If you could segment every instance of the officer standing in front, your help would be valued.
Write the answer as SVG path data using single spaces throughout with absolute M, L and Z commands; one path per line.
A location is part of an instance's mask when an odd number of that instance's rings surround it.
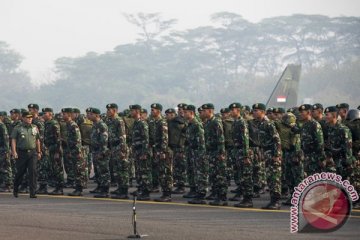
M 37 160 L 41 159 L 40 135 L 37 127 L 32 124 L 32 120 L 33 116 L 28 112 L 26 111 L 22 113 L 23 121 L 19 126 L 14 129 L 11 135 L 11 140 L 12 154 L 16 162 L 16 166 L 17 170 L 14 181 L 14 188 L 13 195 L 18 198 L 18 188 L 22 181 L 23 177 L 27 169 L 28 171 L 30 191 L 30 198 L 36 198 L 36 184 L 37 170 L 36 168 L 37 164 Z

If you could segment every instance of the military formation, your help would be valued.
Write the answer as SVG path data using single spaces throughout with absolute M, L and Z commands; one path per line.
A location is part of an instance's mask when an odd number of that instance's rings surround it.
M 295 187 L 307 176 L 324 171 L 337 173 L 352 183 L 360 193 L 360 109 L 349 109 L 349 104 L 343 103 L 324 108 L 321 104 L 306 104 L 288 109 L 280 108 L 267 108 L 263 103 L 256 103 L 251 107 L 235 102 L 215 113 L 215 106 L 211 103 L 207 103 L 197 108 L 193 105 L 183 103 L 177 104 L 177 110 L 170 108 L 163 112 L 163 106 L 159 103 L 150 104 L 151 113 L 138 104 L 130 105 L 128 109 L 120 112 L 116 103 L 106 104 L 106 113 L 101 113 L 99 108 L 88 107 L 83 115 L 78 108 L 63 108 L 58 114 L 48 107 L 40 109 L 38 104 L 29 104 L 27 109 L 12 109 L 9 117 L 6 111 L 0 112 L 0 192 L 12 192 L 16 198 L 19 192 L 30 192 L 30 197 L 35 198 L 37 194 L 64 195 L 64 188 L 73 188 L 68 196 L 81 196 L 87 187 L 89 180 L 94 180 L 98 186 L 90 191 L 97 198 L 129 199 L 129 187 L 136 183 L 136 190 L 131 193 L 141 201 L 151 201 L 151 193 L 162 192 L 161 197 L 152 200 L 160 202 L 171 202 L 173 194 L 182 194 L 189 204 L 209 204 L 215 206 L 227 206 L 229 201 L 236 201 L 234 207 L 245 208 L 253 208 L 253 198 L 260 198 L 267 190 L 270 195 L 270 202 L 262 208 L 277 210 L 283 205 L 291 205 L 291 197 Z M 237 188 L 229 190 L 233 180 Z M 360 210 L 360 203 L 356 202 L 353 207 Z M 116 186 L 115 191 L 109 191 L 112 186 Z M 53 188 L 52 192 L 47 191 L 49 186 Z M 94 173 L 90 179 L 91 169 Z

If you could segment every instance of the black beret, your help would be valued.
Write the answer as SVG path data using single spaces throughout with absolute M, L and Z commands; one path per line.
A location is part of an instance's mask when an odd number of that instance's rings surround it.
M 42 108 L 42 112 L 51 112 L 52 114 L 53 110 L 52 108 L 51 108 Z
M 183 108 L 188 104 L 182 103 L 180 103 L 176 106 L 179 108 Z
M 195 112 L 196 110 L 195 106 L 193 105 L 185 105 L 183 109 L 186 110 Z
M 360 110 L 360 104 L 357 109 Z
M 164 112 L 167 114 L 173 113 L 176 113 L 175 109 L 171 108 L 168 109 Z
M 203 111 L 203 109 L 204 108 L 200 107 L 197 109 L 199 113 Z
M 109 103 L 111 104 L 107 104 L 106 107 L 107 109 L 112 108 L 118 109 L 118 105 L 115 103 Z
M 230 109 L 228 108 L 221 108 L 220 111 L 220 113 L 229 113 L 230 111 Z
M 142 107 L 141 112 L 142 113 L 148 113 L 147 109 L 143 109 Z
M 124 117 L 125 116 L 129 115 L 130 111 L 129 109 L 125 109 L 123 112 Z
M 211 103 L 207 103 L 205 104 L 204 104 L 200 107 L 204 110 L 207 109 L 214 109 L 214 105 Z
M 97 108 L 91 108 L 90 113 L 99 114 L 101 114 L 101 111 Z
M 62 108 L 61 111 L 63 113 L 72 113 L 73 112 L 73 108 Z
M 87 113 L 91 112 L 91 107 L 89 107 L 84 111 Z
M 7 116 L 7 112 L 5 111 L 0 111 L 0 116 Z
M 39 110 L 39 105 L 37 104 L 30 104 L 29 103 L 28 108 L 33 108 Z
M 21 113 L 25 112 L 29 111 L 23 108 L 21 108 L 20 111 Z
M 10 112 L 10 114 L 18 113 L 19 115 L 21 113 L 20 109 L 12 109 Z
M 318 103 L 317 103 L 312 106 L 312 110 L 317 110 L 318 109 L 323 110 L 324 109 L 322 104 Z
M 142 108 L 140 105 L 136 104 L 135 105 L 131 105 L 130 104 L 129 109 L 134 110 L 141 110 Z
M 297 109 L 300 111 L 306 110 L 304 111 L 312 110 L 312 105 L 308 104 L 303 104 Z
M 327 113 L 333 112 L 337 112 L 338 110 L 336 106 L 330 106 L 326 108 L 324 112 Z
M 250 112 L 251 108 L 250 110 L 250 106 L 246 105 L 244 107 L 245 110 Z
M 44 112 L 39 112 L 39 116 L 41 117 L 44 116 Z
M 76 108 L 73 108 L 73 113 L 80 113 L 80 109 Z
M 336 108 L 340 109 L 338 108 L 341 108 L 349 109 L 349 104 L 345 103 L 339 103 L 341 104 L 337 104 L 336 107 Z
M 273 113 L 285 113 L 285 109 L 283 108 L 274 108 L 273 111 Z
M 239 103 L 235 103 L 237 102 L 230 104 L 228 108 L 230 109 L 237 108 L 242 108 L 242 105 Z
M 265 111 L 266 109 L 266 108 L 265 104 L 261 103 L 257 103 L 253 105 L 252 108 L 254 111 L 256 109 Z
M 156 109 L 162 111 L 163 108 L 161 104 L 157 103 L 153 103 L 152 105 L 151 103 L 151 108 Z
M 22 117 L 29 118 L 29 117 L 33 117 L 33 116 L 29 111 L 25 111 L 22 113 Z

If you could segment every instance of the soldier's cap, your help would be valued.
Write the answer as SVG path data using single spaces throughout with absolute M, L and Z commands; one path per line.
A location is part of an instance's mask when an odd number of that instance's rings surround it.
M 46 108 L 42 108 L 42 112 L 45 113 L 45 112 L 49 112 L 53 113 L 53 109 L 51 108 L 47 108 L 49 107 Z
M 187 105 L 185 106 L 184 106 L 183 110 L 188 111 L 196 112 L 194 111 L 196 111 L 196 107 L 193 105 Z
M 89 108 L 86 108 L 85 112 L 88 113 L 92 112 L 91 111 L 91 107 L 87 107 Z
M 29 111 L 25 111 L 22 113 L 22 117 L 25 118 L 32 118 L 33 116 Z
M 221 114 L 225 113 L 229 113 L 230 111 L 230 109 L 228 108 L 221 108 L 220 111 L 220 113 L 223 113 Z
M 97 114 L 101 114 L 101 111 L 97 108 L 91 108 L 90 113 Z
M 147 114 L 148 113 L 147 109 L 142 108 L 141 111 L 141 113 L 146 113 Z
M 203 111 L 203 109 L 204 108 L 200 107 L 197 109 L 199 113 Z
M 39 112 L 39 114 L 37 114 L 41 117 L 44 116 L 44 112 Z
M 299 107 L 298 109 L 300 113 L 302 111 L 307 111 L 312 110 L 312 105 L 308 104 L 303 104 L 300 106 Z
M 339 103 L 341 104 L 337 104 L 336 107 L 336 108 L 340 109 L 341 108 L 349 109 L 349 104 L 345 103 Z
M 62 108 L 61 111 L 63 113 L 72 113 L 73 112 L 73 108 Z
M 335 106 L 330 106 L 326 108 L 324 112 L 326 113 L 337 112 L 338 110 L 339 109 Z
M 34 104 L 32 103 L 28 105 L 28 108 L 32 108 L 38 110 L 39 110 L 39 105 L 38 104 Z
M 180 103 L 176 106 L 179 108 L 184 108 L 184 106 L 188 105 L 184 103 Z
M 176 113 L 175 109 L 171 108 L 168 109 L 164 112 L 167 114 Z
M 317 103 L 312 106 L 312 110 L 319 110 L 317 109 L 323 110 L 324 109 L 322 104 L 318 103 Z
M 131 110 L 141 110 L 142 108 L 140 105 L 136 104 L 132 105 L 130 105 L 129 108 Z
M 252 108 L 254 110 L 261 110 L 265 111 L 266 109 L 266 108 L 265 104 L 261 103 L 257 103 L 253 105 Z
M 207 104 L 203 104 L 201 107 L 203 110 L 208 109 L 214 109 L 215 108 L 213 104 L 211 103 L 205 103 Z
M 357 109 L 360 110 L 360 104 Z
M 73 113 L 80 113 L 80 109 L 76 108 L 73 108 Z
M 236 102 L 231 104 L 230 104 L 228 108 L 231 110 L 232 109 L 236 108 L 240 108 L 241 110 L 242 106 L 240 103 Z
M 20 114 L 21 113 L 20 109 L 12 109 L 10 112 L 10 114 L 14 114 L 15 113 Z
M 129 115 L 130 111 L 130 109 L 125 109 L 123 112 L 124 117 L 125 116 Z
M 246 105 L 244 106 L 245 110 L 250 112 L 251 111 L 250 106 Z
M 21 113 L 25 112 L 29 111 L 24 108 L 21 108 L 20 111 Z
M 157 103 L 153 103 L 152 105 L 151 103 L 151 108 L 156 109 L 162 111 L 163 108 L 161 104 Z
M 0 111 L 0 116 L 7 116 L 7 112 L 5 111 Z
M 274 108 L 273 111 L 273 113 L 285 113 L 285 109 L 283 108 Z
M 271 107 L 267 109 L 266 112 L 267 113 L 273 113 L 273 109 L 275 109 Z
M 115 103 L 110 103 L 106 105 L 106 107 L 107 109 L 112 108 L 118 109 L 118 105 Z

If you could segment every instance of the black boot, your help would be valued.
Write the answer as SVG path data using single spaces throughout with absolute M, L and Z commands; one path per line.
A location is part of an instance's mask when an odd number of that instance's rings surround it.
M 232 193 L 236 193 L 241 192 L 241 187 L 239 186 L 237 186 L 237 188 L 229 191 Z
M 216 196 L 217 195 L 213 192 L 212 192 L 206 197 L 204 198 L 207 200 L 215 200 Z
M 110 194 L 116 194 L 117 195 L 121 193 L 121 188 L 119 187 L 115 190 L 110 192 Z
M 178 187 L 171 192 L 173 194 L 184 194 L 185 192 L 185 188 L 183 187 Z
M 68 193 L 68 196 L 82 196 L 82 188 L 79 188 L 79 187 L 75 189 L 72 193 Z
M 216 206 L 228 206 L 228 203 L 226 195 L 223 195 L 215 197 L 214 201 L 210 202 L 209 201 L 209 205 Z
M 74 186 L 74 182 L 72 181 L 67 181 L 65 184 L 65 188 L 73 188 Z
M 94 189 L 89 191 L 89 193 L 101 193 L 102 190 L 101 189 L 99 185 Z
M 281 206 L 280 201 L 280 195 L 279 197 L 275 196 L 274 196 L 270 198 L 272 199 L 271 200 L 270 203 L 263 207 L 262 208 L 262 209 L 275 210 L 280 210 Z
M 154 199 L 154 201 L 159 202 L 171 202 L 172 198 L 171 200 L 171 193 L 169 192 L 163 192 L 162 196 L 160 198 Z
M 149 191 L 143 190 L 145 191 L 140 192 L 142 193 L 137 197 L 137 200 L 142 201 L 149 201 L 150 199 L 150 195 Z
M 17 191 L 20 193 L 29 193 L 28 187 L 26 186 L 21 185 L 19 190 Z
M 47 185 L 40 185 L 39 189 L 36 191 L 37 194 L 44 195 L 46 194 L 47 196 L 48 192 L 47 189 Z
M 94 194 L 94 198 L 108 198 L 109 196 L 109 187 L 104 187 L 100 188 L 101 190 L 101 192 L 95 195 Z
M 122 188 L 119 188 L 119 192 L 116 194 L 112 196 L 111 197 L 111 198 L 116 199 L 129 199 L 128 194 L 128 188 L 126 187 Z
M 0 188 L 0 192 L 11 192 L 11 187 L 9 186 L 5 186 L 2 188 Z
M 188 201 L 189 204 L 206 204 L 205 198 L 206 194 L 197 194 L 197 196 L 193 199 Z
M 241 197 L 241 193 L 236 193 L 234 197 L 229 198 L 229 201 L 240 201 Z
M 183 198 L 193 198 L 197 196 L 196 190 L 195 187 L 191 187 L 189 193 L 188 193 L 184 195 L 183 194 Z
M 52 195 L 64 195 L 63 190 L 63 188 L 61 187 L 56 187 L 55 190 L 47 194 Z
M 291 202 L 292 197 L 288 197 L 288 199 L 284 202 L 281 203 L 286 206 L 291 206 L 292 205 Z
M 234 207 L 243 208 L 252 208 L 253 206 L 252 198 L 250 197 L 244 197 L 244 198 L 240 203 L 234 204 Z

